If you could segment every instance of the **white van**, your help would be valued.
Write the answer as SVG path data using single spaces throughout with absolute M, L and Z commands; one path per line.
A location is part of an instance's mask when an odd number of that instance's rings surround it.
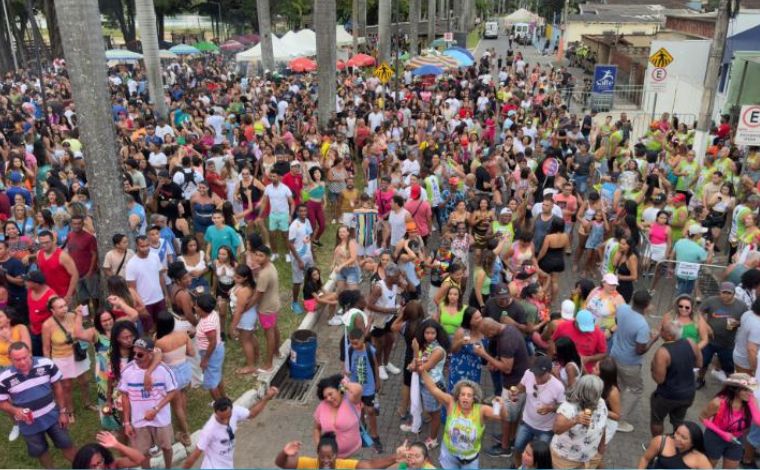
M 499 30 L 498 21 L 489 21 L 485 23 L 485 27 L 483 37 L 489 39 L 493 39 L 498 38 Z
M 530 25 L 527 23 L 517 23 L 513 25 L 514 37 L 518 44 L 522 44 L 524 45 L 529 43 L 531 39 L 530 36 Z

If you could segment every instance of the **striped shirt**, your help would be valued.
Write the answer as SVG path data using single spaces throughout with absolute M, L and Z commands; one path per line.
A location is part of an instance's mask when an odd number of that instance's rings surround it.
M 26 436 L 45 431 L 58 421 L 59 413 L 53 394 L 53 384 L 62 379 L 62 375 L 58 368 L 50 359 L 42 357 L 34 357 L 29 375 L 24 375 L 12 366 L 0 373 L 0 402 L 10 400 L 13 406 L 20 408 L 27 408 L 31 410 L 34 418 L 32 424 L 27 424 L 23 421 L 18 423 L 22 435 Z
M 159 364 L 153 372 L 151 376 L 153 380 L 153 386 L 150 392 L 146 391 L 144 387 L 144 378 L 146 370 L 139 367 L 135 362 L 131 360 L 122 372 L 118 390 L 127 396 L 130 402 L 132 424 L 134 428 L 153 427 L 164 427 L 171 424 L 171 411 L 169 406 L 162 407 L 151 422 L 144 419 L 145 413 L 155 406 L 169 393 L 177 389 L 176 379 L 172 371 L 163 363 Z

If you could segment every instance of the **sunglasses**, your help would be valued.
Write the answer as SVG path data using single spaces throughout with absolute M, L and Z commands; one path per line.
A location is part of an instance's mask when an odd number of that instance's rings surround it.
M 533 389 L 532 396 L 535 398 L 539 397 L 538 396 L 538 385 L 534 383 L 533 385 Z
M 680 309 L 691 310 L 692 307 L 689 305 L 678 305 L 679 310 Z

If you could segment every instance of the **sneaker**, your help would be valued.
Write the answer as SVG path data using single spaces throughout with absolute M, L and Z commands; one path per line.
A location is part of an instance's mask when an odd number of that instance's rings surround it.
M 621 420 L 618 422 L 618 426 L 617 431 L 619 432 L 626 433 L 633 432 L 634 428 L 634 426 L 626 421 Z
M 294 314 L 299 315 L 303 314 L 304 310 L 302 306 L 301 306 L 299 302 L 292 302 L 291 304 L 291 308 Z
M 292 260 L 291 256 L 288 254 L 286 254 L 285 257 L 285 261 L 288 263 L 290 263 Z
M 704 388 L 706 384 L 706 381 L 703 379 L 699 379 L 699 377 L 696 381 L 696 389 L 698 390 Z
M 161 454 L 161 450 L 158 446 L 154 445 L 149 450 L 149 455 L 153 457 L 155 457 Z
M 10 432 L 8 436 L 8 440 L 11 442 L 15 441 L 19 437 L 20 433 L 19 427 L 18 425 L 14 425 Z
M 379 368 L 378 373 L 381 380 L 388 380 L 389 378 L 387 371 L 385 366 L 379 366 Z
M 331 326 L 339 326 L 343 325 L 343 321 L 341 317 L 337 315 L 334 315 L 333 317 L 328 320 L 328 325 Z
M 410 433 L 414 433 L 413 428 L 411 424 L 401 424 L 399 427 L 402 432 Z M 418 434 L 418 431 L 417 433 L 414 434 Z
M 439 446 L 437 445 L 439 444 L 437 440 L 429 437 L 424 442 L 425 446 L 430 450 L 434 449 Z
M 379 436 L 377 437 L 372 437 L 373 441 L 373 442 L 372 446 L 376 453 L 381 454 L 383 453 L 383 446 L 380 440 Z
M 713 369 L 710 373 L 712 377 L 713 377 L 721 383 L 727 380 L 727 377 L 724 371 L 720 370 Z
M 512 455 L 511 449 L 506 449 L 501 446 L 501 444 L 496 444 L 486 451 L 489 456 L 496 457 L 510 458 Z
M 392 374 L 397 375 L 401 373 L 401 370 L 390 362 L 388 362 L 385 366 L 386 370 Z
M 276 253 L 272 254 L 271 258 L 271 262 L 275 262 L 278 258 L 280 256 Z

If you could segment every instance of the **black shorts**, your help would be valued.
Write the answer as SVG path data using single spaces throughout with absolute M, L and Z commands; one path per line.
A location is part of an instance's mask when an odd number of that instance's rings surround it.
M 694 400 L 693 398 L 689 400 L 673 400 L 659 396 L 653 392 L 650 399 L 650 423 L 662 425 L 668 416 L 674 429 L 683 422 L 687 412 Z
M 383 328 L 373 328 L 371 331 L 371 336 L 374 338 L 382 338 L 387 334 L 391 332 L 391 326 L 396 318 L 396 314 L 391 318 L 390 318 Z
M 373 395 L 366 396 L 362 396 L 361 399 L 362 403 L 367 409 L 371 409 L 374 411 L 375 394 L 371 394 Z

